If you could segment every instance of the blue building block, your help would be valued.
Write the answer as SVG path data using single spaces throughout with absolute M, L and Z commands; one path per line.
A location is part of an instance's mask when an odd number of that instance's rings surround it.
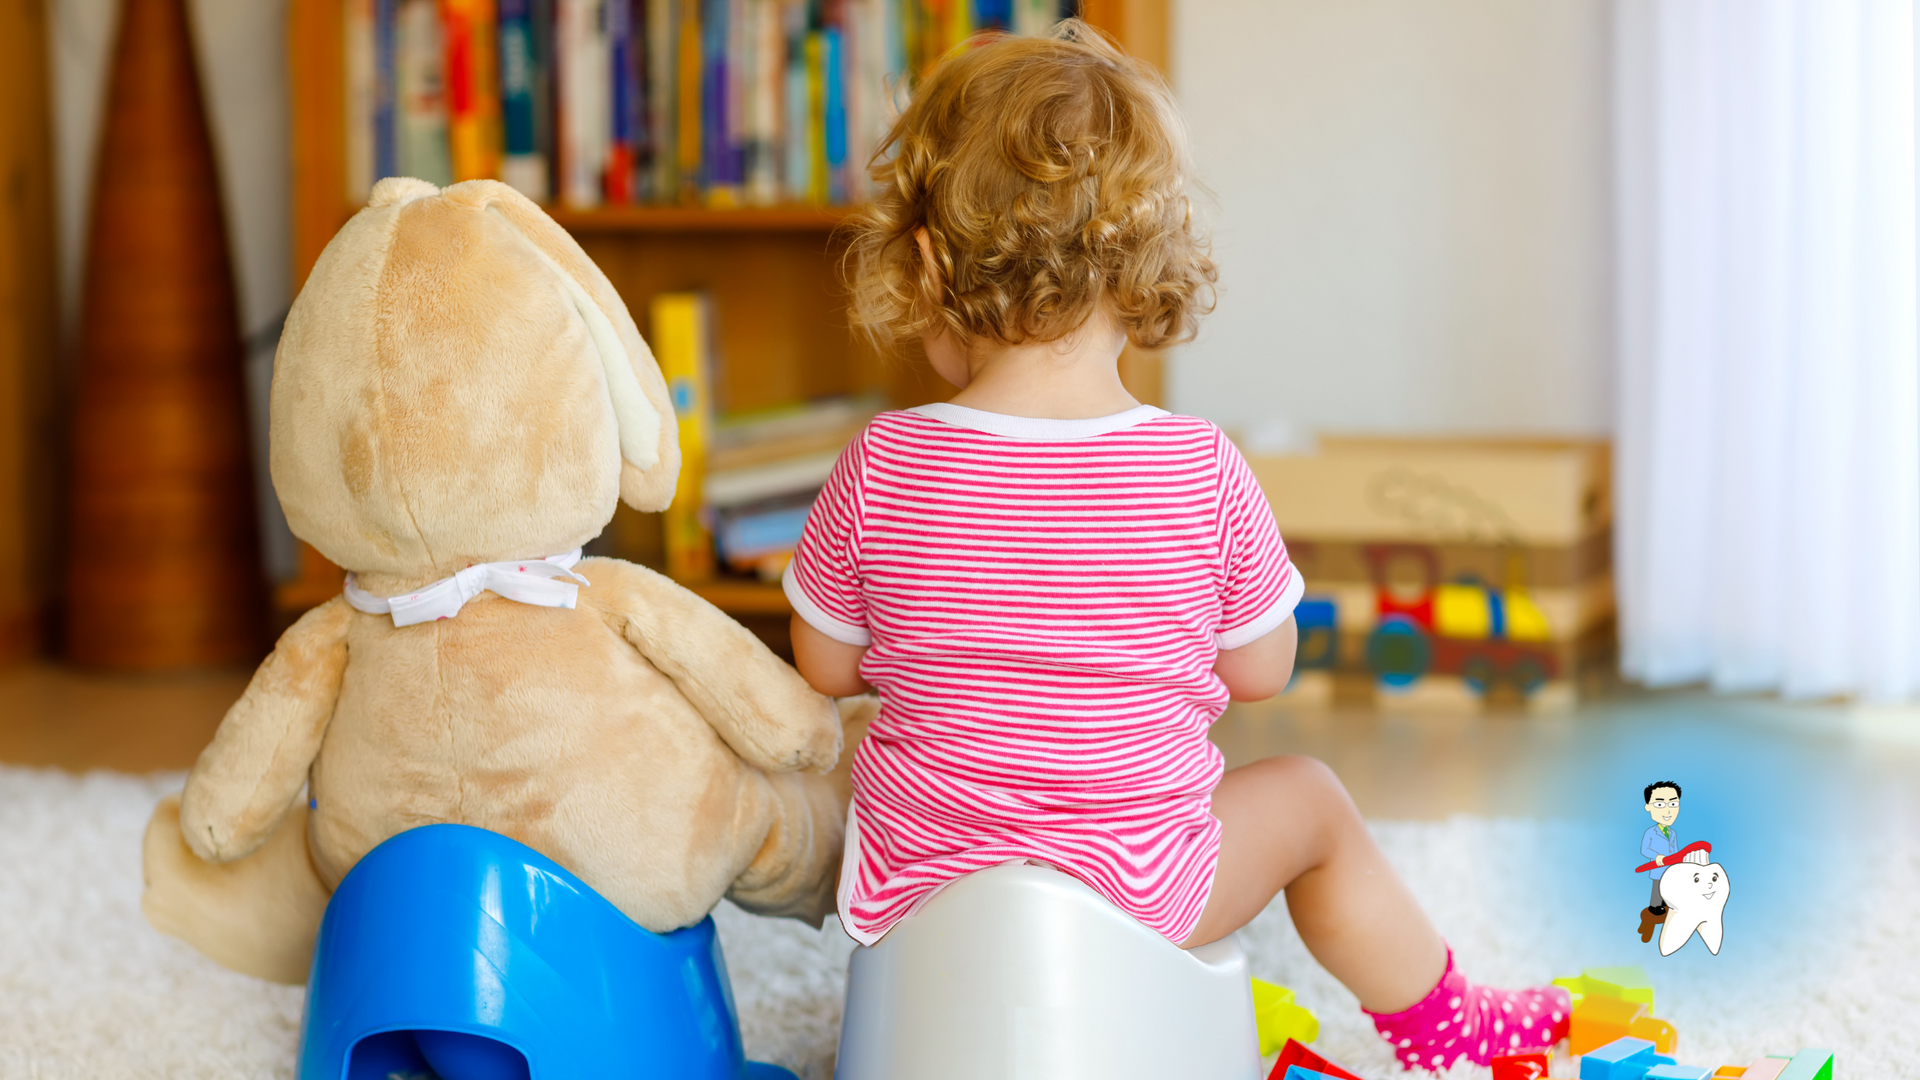
M 724 957 L 711 919 L 665 935 L 648 932 L 555 862 L 504 836 L 460 825 L 433 825 L 402 832 L 369 852 L 343 880 L 328 905 L 315 947 L 301 1035 L 298 1080 L 387 1080 L 391 1076 L 437 1075 L 442 1080 L 556 1080 L 600 1076 L 637 1080 L 794 1080 L 785 1069 L 745 1062 Z
M 1282 1080 L 1332 1080 L 1327 1074 L 1316 1071 L 1297 1065 L 1290 1065 Z
M 1620 1038 L 1581 1055 L 1580 1080 L 1644 1080 L 1649 1070 L 1659 1065 L 1673 1065 L 1675 1059 L 1655 1053 L 1655 1043 L 1648 1040 L 1628 1036 Z
M 1780 1073 L 1776 1080 L 1832 1080 L 1833 1070 L 1833 1052 L 1823 1049 L 1803 1049 L 1792 1057 L 1789 1063 Z
M 1713 1070 L 1707 1067 L 1675 1064 L 1662 1064 L 1655 1066 L 1644 1074 L 1645 1080 L 1710 1080 Z

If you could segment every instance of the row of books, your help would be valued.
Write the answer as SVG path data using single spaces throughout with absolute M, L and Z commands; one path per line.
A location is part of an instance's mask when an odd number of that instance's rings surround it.
M 1040 34 L 1077 8 L 1077 0 L 345 0 L 347 198 L 360 206 L 378 177 L 406 174 L 439 184 L 482 178 L 502 179 L 533 198 L 582 208 L 633 203 L 724 206 L 858 201 L 867 183 L 863 170 L 916 76 L 963 39 L 982 28 Z
M 718 372 L 713 300 L 705 293 L 668 293 L 655 296 L 649 306 L 649 340 L 668 387 L 678 422 L 683 465 L 673 503 L 664 516 L 667 571 L 680 580 L 704 580 L 720 569 L 776 581 L 798 543 L 811 505 L 845 447 L 883 406 L 878 396 L 837 396 L 767 411 L 715 416 L 713 388 Z

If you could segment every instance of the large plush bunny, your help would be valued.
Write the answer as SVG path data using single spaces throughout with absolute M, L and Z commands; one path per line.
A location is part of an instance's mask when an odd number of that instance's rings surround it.
M 817 920 L 831 909 L 847 796 L 840 712 L 735 622 L 668 579 L 623 561 L 576 558 L 612 517 L 617 500 L 651 511 L 669 503 L 680 467 L 674 419 L 661 375 L 620 298 L 576 243 L 536 206 L 506 186 L 485 180 L 440 189 L 419 180 L 387 179 L 329 245 L 290 313 L 275 364 L 271 433 L 273 482 L 294 532 L 351 573 L 345 594 L 308 613 L 282 637 L 193 769 L 181 798 L 161 803 L 146 833 L 144 910 L 151 922 L 232 968 L 277 981 L 302 982 L 329 892 L 369 849 L 407 828 L 446 821 L 483 827 L 523 841 L 565 865 L 645 928 L 663 932 L 699 921 L 725 894 L 750 910 Z M 849 730 L 863 727 L 870 703 L 847 707 Z

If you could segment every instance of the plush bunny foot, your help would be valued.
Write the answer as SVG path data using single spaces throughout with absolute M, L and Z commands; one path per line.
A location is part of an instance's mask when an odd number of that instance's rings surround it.
M 1551 1047 L 1567 1034 L 1571 1010 L 1569 993 L 1561 987 L 1545 987 L 1516 991 L 1474 986 L 1458 971 L 1450 948 L 1445 972 L 1439 983 L 1420 1002 L 1396 1014 L 1369 1013 L 1381 1037 L 1393 1045 L 1396 1058 L 1406 1067 L 1441 1071 L 1463 1058 L 1477 1065 L 1487 1065 L 1492 1057 L 1524 1048 Z
M 188 942 L 208 957 L 235 971 L 276 982 L 298 984 L 306 982 L 315 938 L 330 895 L 314 868 L 307 849 L 305 805 L 293 807 L 258 851 L 230 863 L 206 863 L 186 845 L 180 830 L 180 797 L 170 795 L 157 806 L 144 837 L 142 911 L 153 928 Z

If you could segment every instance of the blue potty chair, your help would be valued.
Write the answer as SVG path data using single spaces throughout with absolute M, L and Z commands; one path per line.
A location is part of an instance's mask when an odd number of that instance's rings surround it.
M 796 1080 L 783 1068 L 745 1061 L 724 956 L 711 918 L 662 936 L 643 929 L 560 865 L 522 844 L 486 830 L 451 824 L 410 829 L 378 846 L 352 869 L 329 902 L 317 941 L 302 1026 L 299 1080 L 553 1080 L 598 1077 L 621 1080 Z

